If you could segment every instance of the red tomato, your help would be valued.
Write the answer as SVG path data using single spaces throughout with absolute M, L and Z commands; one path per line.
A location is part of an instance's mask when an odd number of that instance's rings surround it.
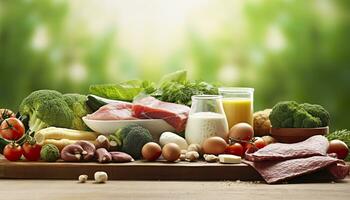
M 255 140 L 253 144 L 254 144 L 256 148 L 260 149 L 266 146 L 266 143 L 263 139 L 259 137 L 255 137 Z
M 347 156 L 349 152 L 349 150 L 347 146 L 343 141 L 335 139 L 329 142 L 329 146 L 328 153 L 336 153 L 337 157 L 337 158 L 341 159 L 345 159 Z
M 3 121 L 0 126 L 0 133 L 3 138 L 9 140 L 17 140 L 21 138 L 24 134 L 25 132 L 25 128 L 23 124 L 19 119 L 15 118 L 8 118 Z
M 232 145 L 230 145 L 226 147 L 225 152 L 225 153 L 239 156 L 243 156 L 243 146 L 239 143 L 235 143 Z
M 252 150 L 257 148 L 250 142 L 243 142 L 245 143 L 240 143 L 242 144 L 244 153 L 248 150 Z
M 20 145 L 13 143 L 11 143 L 6 145 L 3 151 L 3 154 L 7 160 L 11 161 L 15 161 L 19 160 L 22 155 L 22 151 L 23 153 L 21 146 L 18 146 Z
M 22 145 L 23 150 L 23 154 L 26 159 L 26 160 L 31 161 L 36 161 L 40 159 L 40 153 L 42 146 L 38 144 L 31 144 L 28 142 L 27 142 Z

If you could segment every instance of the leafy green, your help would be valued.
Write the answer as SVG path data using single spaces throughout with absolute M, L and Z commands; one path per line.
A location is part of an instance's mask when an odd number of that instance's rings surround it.
M 167 82 L 163 83 L 161 87 L 154 93 L 152 95 L 160 100 L 168 102 L 174 102 L 172 103 L 182 104 L 190 106 L 191 104 L 191 96 L 196 95 L 206 94 L 209 95 L 214 95 L 218 94 L 218 90 L 216 86 L 210 84 L 205 82 L 192 81 L 176 82 L 170 81 L 172 82 Z
M 116 84 L 90 85 L 90 93 L 102 97 L 116 100 L 131 101 L 137 96 L 142 93 L 150 95 L 158 99 L 163 101 L 170 102 L 187 105 L 191 106 L 191 96 L 196 95 L 204 94 L 213 95 L 218 94 L 218 90 L 217 86 L 201 81 L 191 81 L 187 79 L 187 71 L 181 70 L 163 76 L 155 88 L 155 83 L 149 81 L 133 80 Z
M 123 82 L 116 84 L 107 84 L 91 85 L 89 89 L 90 93 L 91 93 L 98 96 L 110 99 L 120 100 L 127 101 L 132 101 L 134 97 L 143 92 L 147 93 L 151 93 L 155 91 L 154 83 L 150 81 L 132 80 L 124 82 Z

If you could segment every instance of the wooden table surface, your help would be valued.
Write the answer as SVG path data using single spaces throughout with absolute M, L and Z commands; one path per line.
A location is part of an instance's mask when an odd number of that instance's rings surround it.
M 341 182 L 315 183 L 297 183 L 291 184 L 269 185 L 263 183 L 219 181 L 212 182 L 194 181 L 109 181 L 105 184 L 96 184 L 92 181 L 82 184 L 72 180 L 26 180 L 4 179 L 0 179 L 0 199 L 16 199 L 45 200 L 54 199 L 73 200 L 82 199 L 86 200 L 90 199 L 94 200 L 103 199 L 150 199 L 154 200 L 161 199 L 198 199 L 202 200 L 211 199 L 221 200 L 225 199 L 234 200 L 242 200 L 247 199 L 252 200 L 256 199 L 260 200 L 269 199 L 292 199 L 290 200 L 302 199 L 333 200 L 350 199 L 350 177 Z

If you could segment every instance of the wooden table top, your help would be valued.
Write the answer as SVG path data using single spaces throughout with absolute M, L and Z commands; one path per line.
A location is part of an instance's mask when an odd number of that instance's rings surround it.
M 350 199 L 350 177 L 340 182 L 316 183 L 306 183 L 271 185 L 263 183 L 220 181 L 122 181 L 109 181 L 105 184 L 96 184 L 92 181 L 82 184 L 72 180 L 26 180 L 4 179 L 0 180 L 0 195 L 1 199 L 11 199 L 50 200 L 48 199 L 73 200 L 82 199 L 86 200 L 111 199 L 150 199 L 154 200 L 161 199 L 198 199 L 203 200 L 210 199 L 225 200 L 223 199 L 236 200 L 254 200 L 289 199 L 294 200 L 298 199 L 317 200 L 335 200 Z

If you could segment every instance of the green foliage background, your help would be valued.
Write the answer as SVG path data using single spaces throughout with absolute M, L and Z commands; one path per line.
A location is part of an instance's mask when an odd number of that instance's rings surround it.
M 180 69 L 189 69 L 191 78 L 205 80 L 211 82 L 222 82 L 228 86 L 247 86 L 255 88 L 255 110 L 271 107 L 277 102 L 283 100 L 293 100 L 320 104 L 330 111 L 332 118 L 332 129 L 349 128 L 350 98 L 350 2 L 343 0 L 326 1 L 318 0 L 300 1 L 296 0 L 246 1 L 209 1 L 208 7 L 196 9 L 203 13 L 195 18 L 187 17 L 184 28 L 180 30 L 183 36 L 180 41 L 165 57 L 162 52 L 152 52 L 153 45 L 149 45 L 141 56 L 122 45 L 122 42 L 132 42 L 132 36 L 126 41 L 122 41 L 120 34 L 121 27 L 113 23 L 97 34 L 87 28 L 92 18 L 97 17 L 95 13 L 78 18 L 83 6 L 99 2 L 92 0 L 71 2 L 67 0 L 59 1 L 0 0 L 0 106 L 16 110 L 22 99 L 34 90 L 45 88 L 55 89 L 64 92 L 72 92 L 87 93 L 89 84 L 116 82 L 129 79 L 141 79 L 158 80 L 163 74 Z M 41 27 L 45 27 L 46 33 L 50 39 L 44 47 L 33 47 L 33 39 Z M 272 29 L 274 33 L 271 37 L 278 42 L 269 46 L 266 41 L 266 35 Z M 213 23 L 214 28 L 199 29 L 197 25 Z M 152 32 L 156 38 L 163 31 L 161 26 L 158 31 Z M 149 1 L 149 5 L 158 5 L 160 1 Z M 119 1 L 117 6 L 123 6 L 123 1 Z M 279 33 L 283 35 L 282 42 L 280 37 Z M 84 74 L 81 79 L 79 74 Z M 155 12 L 159 9 L 155 6 Z

